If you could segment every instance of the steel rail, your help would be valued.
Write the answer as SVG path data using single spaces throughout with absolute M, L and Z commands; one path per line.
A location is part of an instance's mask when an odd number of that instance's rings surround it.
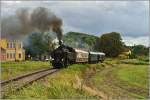
M 45 71 L 49 70 L 51 69 L 43 69 L 45 70 L 40 70 L 26 74 L 13 78 L 8 80 L 3 80 L 5 81 L 0 82 L 1 86 L 2 86 L 9 83 L 10 82 L 18 80 L 31 75 Z
M 46 70 L 42 70 L 38 71 L 23 75 L 19 76 L 20 77 L 12 78 L 12 79 L 1 82 L 1 90 L 2 98 L 5 94 L 6 93 L 10 91 L 9 89 L 11 86 L 11 90 L 13 87 L 13 92 L 15 90 L 19 90 L 33 82 L 38 80 L 42 78 L 48 76 L 46 75 L 50 75 L 60 70 L 58 69 L 44 69 Z

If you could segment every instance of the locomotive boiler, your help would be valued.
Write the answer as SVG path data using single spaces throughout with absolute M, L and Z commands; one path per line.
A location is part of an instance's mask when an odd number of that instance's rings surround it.
M 59 41 L 60 46 L 54 50 L 51 54 L 52 60 L 52 64 L 54 68 L 62 68 L 67 67 L 71 64 L 80 63 L 94 63 L 103 62 L 105 57 L 105 53 L 99 52 L 91 52 L 78 49 L 73 48 L 65 45 L 61 43 L 63 42 Z

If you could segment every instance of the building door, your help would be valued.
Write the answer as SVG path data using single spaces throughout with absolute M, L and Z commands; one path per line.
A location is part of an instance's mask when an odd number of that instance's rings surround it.
M 21 53 L 19 53 L 19 59 L 21 59 Z

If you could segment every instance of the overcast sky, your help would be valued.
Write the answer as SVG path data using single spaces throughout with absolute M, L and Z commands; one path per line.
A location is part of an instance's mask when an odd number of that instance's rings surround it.
M 142 44 L 148 46 L 149 44 L 149 37 L 148 39 L 149 33 L 148 35 L 149 29 L 149 5 L 148 1 L 2 1 L 1 4 L 2 9 L 1 13 L 2 17 L 14 14 L 17 8 L 18 9 L 22 7 L 31 8 L 40 7 L 38 6 L 46 7 L 48 8 L 63 20 L 63 27 L 64 33 L 71 31 L 80 32 L 91 34 L 93 35 L 100 36 L 105 33 L 114 31 L 119 32 L 121 33 L 123 40 L 127 45 Z

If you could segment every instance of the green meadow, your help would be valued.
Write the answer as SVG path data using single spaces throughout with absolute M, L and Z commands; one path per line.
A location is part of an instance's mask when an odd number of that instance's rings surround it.
M 147 60 L 133 59 L 121 60 L 117 59 L 113 59 L 109 58 L 111 59 L 106 59 L 103 63 L 93 64 L 75 64 L 70 66 L 66 69 L 62 69 L 58 72 L 50 76 L 48 76 L 38 81 L 33 83 L 33 84 L 23 88 L 22 90 L 15 92 L 11 92 L 11 91 L 3 98 L 12 99 L 30 99 L 34 98 L 43 99 L 68 99 L 66 98 L 73 99 L 108 99 L 106 98 L 115 99 L 148 99 L 149 91 L 149 86 L 148 65 L 149 67 L 148 62 Z M 42 62 L 45 67 L 43 68 L 48 68 L 47 62 Z M 40 69 L 38 68 L 40 67 L 36 68 L 34 69 Z M 7 68 L 6 66 L 3 68 Z
M 5 80 L 9 79 L 13 77 L 15 77 L 19 75 L 26 74 L 26 73 L 42 69 L 50 68 L 50 63 L 48 62 L 34 61 L 26 61 L 22 62 L 5 62 L 1 63 L 1 80 Z

